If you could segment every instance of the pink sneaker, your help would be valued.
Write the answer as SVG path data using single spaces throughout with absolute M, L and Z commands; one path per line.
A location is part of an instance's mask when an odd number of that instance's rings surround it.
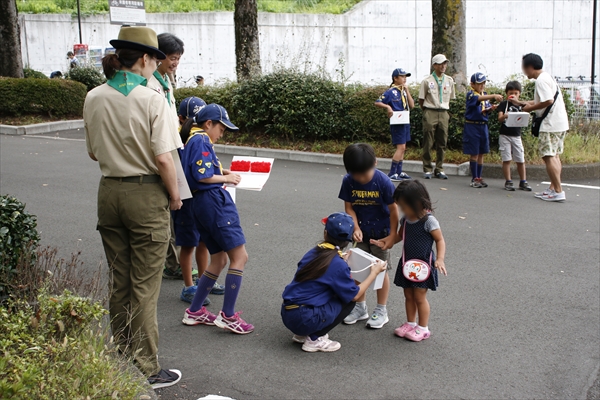
M 215 325 L 215 320 L 217 316 L 210 312 L 203 306 L 199 311 L 193 312 L 188 309 L 186 309 L 183 320 L 182 319 L 183 324 L 191 326 L 201 324 L 208 325 L 212 326 Z
M 418 342 L 427 339 L 431 336 L 431 332 L 429 330 L 425 332 L 417 327 L 416 328 L 409 332 L 405 334 L 405 338 L 415 342 Z
M 404 338 L 408 332 L 409 332 L 415 329 L 417 327 L 411 325 L 407 322 L 402 325 L 394 330 L 394 334 L 399 337 Z
M 214 324 L 220 328 L 229 330 L 234 333 L 239 334 L 247 334 L 253 332 L 254 326 L 246 322 L 240 317 L 241 311 L 236 313 L 231 317 L 226 317 L 224 313 L 220 311 L 216 319 L 214 320 Z

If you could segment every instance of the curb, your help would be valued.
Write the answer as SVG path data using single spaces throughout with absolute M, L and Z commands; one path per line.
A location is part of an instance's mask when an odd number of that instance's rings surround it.
M 271 149 L 229 145 L 215 144 L 214 146 L 217 153 L 232 155 L 261 157 L 317 164 L 323 164 L 339 166 L 343 166 L 343 160 L 342 155 L 327 153 L 317 153 L 287 150 Z M 469 163 L 458 164 L 444 164 L 444 171 L 447 175 L 456 176 L 465 176 L 469 174 Z M 417 161 L 407 160 L 403 162 L 403 171 L 410 173 L 422 173 L 422 161 Z M 387 158 L 378 158 L 378 168 L 383 170 L 390 169 L 392 160 Z
M 0 125 L 0 134 L 11 135 L 30 135 L 52 133 L 67 130 L 81 129 L 84 128 L 83 120 L 69 120 L 67 121 L 59 121 L 44 123 L 21 126 Z
M 593 163 L 591 164 L 564 165 L 562 170 L 561 177 L 562 181 L 572 180 L 595 179 L 600 178 L 600 163 Z M 549 180 L 545 165 L 526 165 L 526 174 L 528 180 Z M 505 179 L 502 170 L 502 165 L 496 164 L 484 164 L 483 176 L 487 178 Z M 513 181 L 519 180 L 519 176 L 514 163 L 511 166 L 511 174 Z

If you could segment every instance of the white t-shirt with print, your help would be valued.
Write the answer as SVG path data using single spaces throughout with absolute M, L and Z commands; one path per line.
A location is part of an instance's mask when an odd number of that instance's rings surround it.
M 542 123 L 540 129 L 541 132 L 563 132 L 569 130 L 569 122 L 562 93 L 559 89 L 559 94 L 549 113 Z M 553 99 L 556 93 L 558 86 L 557 84 L 550 74 L 546 72 L 542 72 L 535 81 L 535 90 L 534 99 L 535 103 L 545 102 Z M 541 117 L 546 109 L 536 110 L 536 116 Z

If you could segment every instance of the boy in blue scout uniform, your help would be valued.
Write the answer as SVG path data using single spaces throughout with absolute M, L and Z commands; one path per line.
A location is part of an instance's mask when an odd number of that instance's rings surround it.
M 184 284 L 180 297 L 182 301 L 191 303 L 198 287 L 193 282 L 193 275 L 202 274 L 207 269 L 210 259 L 208 250 L 202 241 L 194 220 L 193 199 L 185 199 L 180 210 L 172 211 L 172 219 L 174 227 L 175 244 L 181 248 L 179 257 Z M 191 135 L 201 132 L 200 128 L 193 126 L 193 118 L 206 104 L 203 100 L 197 97 L 189 97 L 181 101 L 179 108 L 179 119 L 180 123 L 179 132 L 183 143 L 187 142 Z M 224 287 L 216 282 L 210 294 L 220 295 L 224 294 Z M 194 253 L 198 269 L 194 274 L 193 267 Z M 209 305 L 210 301 L 207 297 L 202 305 Z M 180 157 L 182 157 L 183 149 L 178 149 Z
M 254 326 L 244 321 L 240 316 L 240 312 L 234 312 L 235 304 L 241 286 L 244 268 L 248 258 L 245 246 L 245 239 L 241 226 L 237 209 L 229 193 L 223 188 L 224 184 L 239 184 L 241 176 L 224 169 L 215 153 L 213 144 L 228 130 L 234 132 L 239 130 L 229 119 L 227 112 L 221 105 L 209 104 L 200 110 L 193 119 L 203 130 L 193 134 L 186 143 L 183 151 L 182 164 L 189 186 L 193 193 L 193 207 L 194 217 L 200 236 L 211 254 L 211 263 L 198 281 L 196 293 L 189 308 L 185 311 L 183 323 L 187 325 L 215 325 L 238 334 L 248 334 L 254 330 Z M 223 308 L 216 316 L 205 309 L 203 303 L 229 259 L 230 263 L 226 278 Z
M 463 137 L 463 153 L 470 155 L 470 167 L 472 174 L 472 180 L 470 186 L 476 188 L 480 188 L 488 186 L 482 178 L 483 160 L 484 154 L 489 153 L 489 145 L 488 118 L 491 111 L 496 109 L 497 105 L 491 105 L 490 100 L 495 100 L 499 102 L 503 100 L 502 95 L 489 95 L 483 90 L 485 89 L 486 77 L 483 73 L 477 72 L 471 76 L 471 84 L 472 90 L 467 93 L 466 100 L 465 123 Z
M 375 102 L 375 106 L 386 109 L 388 118 L 392 117 L 394 111 L 402 111 L 414 108 L 414 101 L 406 84 L 407 77 L 412 76 L 401 68 L 396 68 L 392 74 L 393 81 L 389 89 Z M 410 141 L 410 124 L 406 124 L 390 125 L 392 140 L 392 144 L 396 146 L 396 151 L 392 159 L 392 165 L 388 176 L 394 181 L 398 181 L 412 178 L 402 171 L 402 165 L 407 142 Z
M 390 250 L 394 244 L 399 218 L 398 208 L 393 198 L 395 187 L 389 178 L 382 172 L 376 168 L 376 156 L 373 148 L 369 144 L 360 143 L 350 145 L 345 149 L 343 157 L 344 165 L 348 173 L 343 179 L 338 198 L 344 201 L 345 211 L 354 219 L 354 229 L 352 240 L 356 242 L 356 247 L 388 263 L 388 269 L 391 269 Z M 354 309 L 344 320 L 344 324 L 354 324 L 358 321 L 367 320 L 366 326 L 375 329 L 381 329 L 389 320 L 387 310 L 387 303 L 390 285 L 388 274 L 386 273 L 382 288 L 377 291 L 377 305 L 369 318 L 366 302 L 366 293 L 359 298 Z M 371 239 L 380 240 L 384 245 L 380 247 L 371 243 Z

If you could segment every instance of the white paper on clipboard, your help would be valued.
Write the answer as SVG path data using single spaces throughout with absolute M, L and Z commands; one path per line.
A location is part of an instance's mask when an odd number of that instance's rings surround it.
M 359 282 L 362 282 L 367 279 L 370 274 L 371 266 L 376 262 L 381 260 L 374 256 L 358 248 L 353 248 L 348 250 L 349 255 L 348 260 L 348 264 L 351 270 L 351 275 L 353 279 Z M 384 271 L 379 273 L 376 278 L 370 286 L 371 290 L 377 290 L 382 288 L 386 272 Z
M 224 185 L 227 187 L 233 187 L 237 189 L 241 189 L 255 191 L 261 191 L 270 176 L 270 173 L 261 173 L 245 172 L 233 171 L 231 172 L 241 176 L 241 180 L 238 185 L 228 184 Z M 268 158 L 245 156 L 234 156 L 231 161 L 267 162 L 271 164 L 271 171 L 273 167 L 274 159 L 272 158 Z
M 395 111 L 394 110 L 393 115 L 390 119 L 390 125 L 410 124 L 410 112 L 409 110 L 405 110 L 403 111 Z
M 181 200 L 189 199 L 193 197 L 185 176 L 179 156 L 178 151 L 174 150 L 172 153 L 172 155 L 176 171 L 177 180 L 177 184 Z

